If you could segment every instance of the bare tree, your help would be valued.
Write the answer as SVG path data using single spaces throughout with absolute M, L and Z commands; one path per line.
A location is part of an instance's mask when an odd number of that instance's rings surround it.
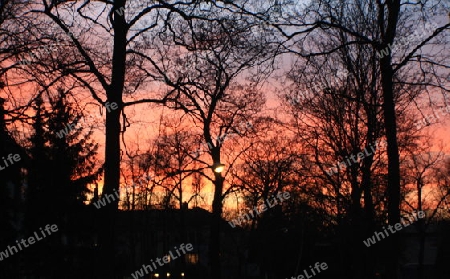
M 252 20 L 242 16 L 223 13 L 217 13 L 214 21 L 208 22 L 194 20 L 186 22 L 182 21 L 175 21 L 167 27 L 171 34 L 161 38 L 161 44 L 160 53 L 156 56 L 151 57 L 135 52 L 138 55 L 153 64 L 164 64 L 150 74 L 154 76 L 158 76 L 168 84 L 174 92 L 170 99 L 174 101 L 168 105 L 172 108 L 181 110 L 191 117 L 194 125 L 199 127 L 201 134 L 199 138 L 208 147 L 201 150 L 202 155 L 207 154 L 211 163 L 204 161 L 206 156 L 201 156 L 196 159 L 204 165 L 203 170 L 214 168 L 223 163 L 222 147 L 227 138 L 234 134 L 244 135 L 251 126 L 246 124 L 250 122 L 250 116 L 258 112 L 264 100 L 256 88 L 261 83 L 261 79 L 269 73 L 268 63 L 274 56 L 274 49 L 277 45 L 272 42 L 261 27 Z M 211 239 L 210 248 L 212 277 L 220 279 L 220 222 L 222 214 L 222 203 L 224 196 L 224 175 L 219 172 L 213 172 L 213 179 L 208 172 L 203 176 L 214 183 L 214 198 L 212 207 L 213 219 L 211 227 Z M 169 54 L 180 57 L 174 61 L 169 61 L 164 58 Z M 248 80 L 244 82 L 235 81 L 239 78 Z
M 288 253 L 284 254 L 286 258 L 274 252 L 278 249 L 282 249 L 283 240 L 274 236 L 286 230 L 281 227 L 283 216 L 289 215 L 285 212 L 288 204 L 295 195 L 301 196 L 307 192 L 308 182 L 298 171 L 299 167 L 297 146 L 292 144 L 292 139 L 286 136 L 284 127 L 277 127 L 273 123 L 262 129 L 257 129 L 261 136 L 253 140 L 253 145 L 243 153 L 236 168 L 230 171 L 233 179 L 229 182 L 234 186 L 234 193 L 243 204 L 237 203 L 238 209 L 236 214 L 230 218 L 229 224 L 233 227 L 238 226 L 248 229 L 248 237 L 249 253 L 246 260 L 250 263 L 258 263 L 261 267 L 262 276 L 274 275 L 278 277 L 287 272 L 280 273 L 281 268 L 277 263 L 284 260 L 288 260 Z M 285 200 L 279 198 L 286 194 L 290 197 Z M 269 249 L 275 253 L 268 253 Z
M 405 186 L 402 192 L 403 198 L 402 200 L 405 205 L 406 213 L 414 211 L 426 213 L 426 218 L 421 218 L 416 224 L 419 234 L 419 249 L 417 263 L 418 261 L 418 272 L 419 278 L 425 278 L 424 268 L 425 252 L 425 244 L 427 236 L 428 228 L 439 219 L 446 215 L 444 212 L 447 206 L 446 201 L 450 196 L 450 191 L 448 177 L 448 160 L 442 150 L 436 152 L 432 152 L 432 146 L 430 142 L 426 140 L 424 145 L 413 149 L 407 149 L 407 152 L 402 159 L 402 169 Z
M 158 33 L 152 33 L 153 30 L 162 26 L 171 20 L 186 20 L 200 17 L 196 15 L 201 4 L 196 1 L 177 2 L 157 1 L 136 2 L 123 0 L 107 1 L 50 1 L 42 0 L 41 5 L 37 2 L 30 17 L 48 27 L 42 31 L 42 37 L 47 36 L 54 41 L 63 37 L 69 42 L 71 54 L 56 60 L 38 61 L 34 64 L 42 64 L 55 79 L 74 83 L 88 91 L 92 98 L 106 108 L 105 169 L 103 194 L 111 194 L 119 188 L 120 176 L 120 133 L 124 131 L 126 126 L 126 107 L 150 102 L 165 103 L 171 91 L 164 92 L 146 91 L 149 85 L 161 85 L 165 80 L 157 80 L 141 67 L 144 62 L 137 53 L 145 53 L 152 57 L 154 49 L 151 42 Z M 116 200 L 101 209 L 102 215 L 100 229 L 100 251 L 99 264 L 102 276 L 112 277 L 115 275 L 114 268 L 109 268 L 114 256 L 114 221 L 119 202 Z M 42 84 L 47 87 L 53 85 L 54 81 L 42 78 Z M 99 36 L 91 37 L 84 30 L 94 32 Z M 158 65 L 151 64 L 147 67 L 159 69 Z M 98 48 L 99 45 L 112 46 L 111 48 Z M 120 116 L 124 119 L 121 127 Z
M 407 21 L 408 17 L 415 23 L 424 24 L 430 21 L 432 15 L 438 14 L 445 22 L 437 24 L 433 31 L 424 37 L 416 37 L 406 41 L 405 47 L 395 52 L 388 51 L 385 55 L 378 55 L 377 68 L 380 72 L 379 82 L 383 99 L 382 105 L 384 125 L 387 143 L 388 167 L 388 212 L 389 224 L 393 225 L 399 222 L 400 214 L 400 166 L 398 145 L 396 100 L 401 88 L 398 84 L 406 82 L 403 75 L 407 71 L 423 69 L 418 81 L 413 79 L 409 71 L 409 82 L 419 86 L 425 84 L 445 92 L 448 91 L 448 84 L 442 83 L 443 78 L 448 75 L 445 70 L 448 66 L 448 58 L 444 58 L 444 64 L 438 59 L 440 50 L 429 51 L 424 47 L 438 37 L 443 37 L 444 31 L 448 30 L 450 25 L 447 21 L 447 14 L 446 7 L 443 3 L 435 5 L 433 1 L 427 1 L 423 3 L 403 3 L 399 0 L 387 1 L 355 1 L 347 2 L 330 0 L 312 4 L 305 7 L 297 6 L 291 9 L 286 8 L 282 23 L 272 23 L 273 27 L 292 43 L 286 45 L 295 53 L 307 61 L 311 58 L 319 56 L 326 58 L 331 54 L 355 45 L 366 45 L 371 48 L 373 53 L 389 48 L 403 37 L 411 34 L 404 33 L 408 25 Z M 309 38 L 336 31 L 349 39 L 344 42 L 338 42 L 331 44 L 325 49 L 317 49 L 315 44 L 311 44 Z M 397 278 L 398 268 L 397 257 L 393 256 L 387 271 L 389 278 Z M 392 255 L 399 256 L 398 235 L 389 238 Z M 261 18 L 261 16 L 253 11 L 245 11 Z M 420 13 L 415 9 L 420 5 Z M 240 10 L 245 10 L 241 5 Z

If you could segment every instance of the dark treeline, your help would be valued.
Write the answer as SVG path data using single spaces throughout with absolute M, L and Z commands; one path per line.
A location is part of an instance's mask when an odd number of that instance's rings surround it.
M 450 68 L 448 4 L 437 1 L 418 2 L 353 0 L 297 1 L 284 0 L 190 1 L 89 1 L 5 0 L 0 3 L 0 278 L 212 278 L 216 279 L 259 278 L 352 278 L 356 279 L 447 278 L 450 244 L 445 236 L 449 233 L 450 163 L 447 146 L 436 144 L 435 131 L 448 115 L 448 101 Z

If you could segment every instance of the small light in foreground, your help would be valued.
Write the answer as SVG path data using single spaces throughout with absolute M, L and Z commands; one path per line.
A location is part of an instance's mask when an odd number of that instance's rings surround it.
M 155 278 L 159 278 L 159 274 L 157 272 L 154 276 Z
M 181 275 L 183 278 L 185 276 L 184 272 L 182 272 Z
M 170 277 L 170 273 L 167 273 L 166 276 L 169 277 Z

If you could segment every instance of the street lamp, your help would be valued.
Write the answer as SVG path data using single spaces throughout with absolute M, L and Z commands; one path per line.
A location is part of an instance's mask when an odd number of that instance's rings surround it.
M 216 173 L 220 173 L 224 170 L 225 166 L 225 165 L 221 163 L 216 163 L 218 164 L 214 164 L 212 167 L 213 171 Z
M 217 159 L 212 166 L 210 166 L 214 173 L 214 180 L 212 181 L 214 186 L 214 199 L 212 203 L 212 215 L 211 217 L 212 221 L 210 233 L 210 244 L 209 249 L 212 278 L 219 279 L 221 278 L 220 248 L 220 225 L 222 220 L 221 216 L 222 208 L 222 195 L 224 180 L 224 178 L 221 173 L 224 169 L 225 165 L 221 163 Z

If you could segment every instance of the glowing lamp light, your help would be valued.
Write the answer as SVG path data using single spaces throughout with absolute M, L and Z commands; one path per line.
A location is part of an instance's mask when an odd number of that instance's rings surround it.
M 185 275 L 183 271 L 181 274 L 181 277 L 185 277 Z
M 213 164 L 212 168 L 215 173 L 220 173 L 224 170 L 225 166 L 224 164 L 219 163 L 214 165 Z
M 168 273 L 167 272 L 166 277 L 170 277 L 170 273 Z

